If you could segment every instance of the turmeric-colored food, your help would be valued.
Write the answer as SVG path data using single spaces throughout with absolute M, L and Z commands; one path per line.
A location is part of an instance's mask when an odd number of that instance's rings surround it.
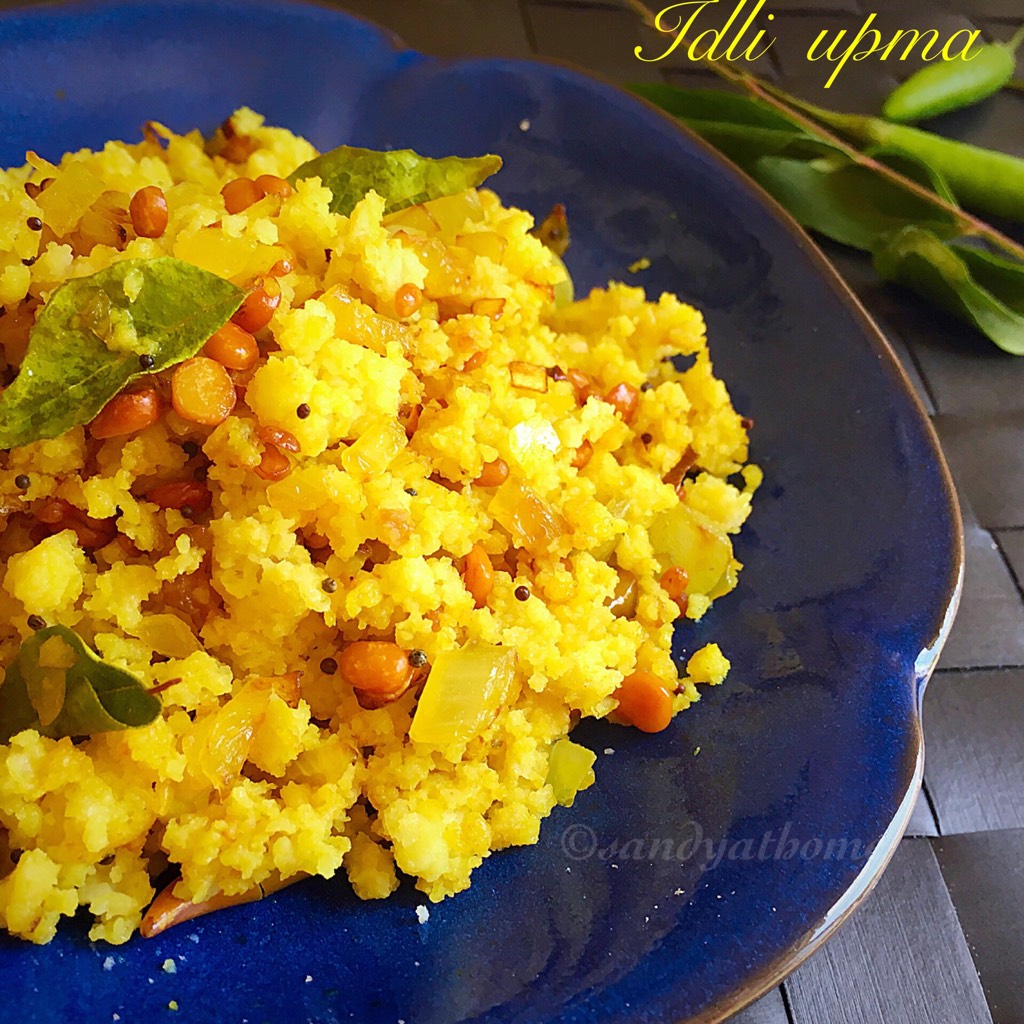
M 600 760 L 568 736 L 582 715 L 658 732 L 730 668 L 715 643 L 676 665 L 669 641 L 737 584 L 731 537 L 744 523 L 761 473 L 747 462 L 747 432 L 710 364 L 701 315 L 669 294 L 649 302 L 641 290 L 614 283 L 573 302 L 565 266 L 523 211 L 507 208 L 481 182 L 501 164 L 495 156 L 438 159 L 344 148 L 319 156 L 308 143 L 243 108 L 208 138 L 147 123 L 142 142 L 68 154 L 56 163 L 29 152 L 25 166 L 0 172 L 0 778 L 0 922 L 11 933 L 42 944 L 82 906 L 95 918 L 90 937 L 118 944 L 221 907 L 246 902 L 311 875 L 344 874 L 360 898 L 386 898 L 406 873 L 432 901 L 458 893 L 491 852 L 536 841 L 542 820 L 600 776 Z M 568 239 L 563 210 L 553 231 L 561 251 Z M 692 357 L 683 372 L 666 359 Z

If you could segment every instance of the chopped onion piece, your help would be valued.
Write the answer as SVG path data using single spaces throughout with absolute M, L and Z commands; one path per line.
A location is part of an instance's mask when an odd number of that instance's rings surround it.
M 548 374 L 546 368 L 536 364 L 522 361 L 513 361 L 508 364 L 512 386 L 541 393 L 546 393 L 548 389 Z
M 410 738 L 414 741 L 442 751 L 468 742 L 482 733 L 498 711 L 510 698 L 515 680 L 516 654 L 514 649 L 479 643 L 468 645 L 461 650 L 442 653 L 435 659 L 420 696 L 410 729 Z
M 496 232 L 488 231 L 479 231 L 456 235 L 456 244 L 471 251 L 478 256 L 483 256 L 496 263 L 501 263 L 507 247 L 507 239 Z
M 493 518 L 510 533 L 516 545 L 524 547 L 531 552 L 541 552 L 549 550 L 571 530 L 563 515 L 512 476 L 496 491 L 488 509 Z
M 509 447 L 512 454 L 521 462 L 529 458 L 539 447 L 555 454 L 561 449 L 561 443 L 559 437 L 551 424 L 541 420 L 522 421 L 512 427 L 509 433 Z
M 169 658 L 182 659 L 203 649 L 189 625 L 180 617 L 172 613 L 160 613 L 146 616 L 133 626 L 124 630 L 139 639 L 154 651 Z
M 732 563 L 733 553 L 731 541 L 716 525 L 699 513 L 681 503 L 655 516 L 649 531 L 652 548 L 666 566 L 678 566 L 686 571 L 688 579 L 687 593 L 720 596 L 724 591 L 720 587 Z
M 473 301 L 471 308 L 473 314 L 487 317 L 495 321 L 500 318 L 503 312 L 506 302 L 505 298 L 484 298 Z M 544 390 L 546 390 L 546 376 L 545 379 L 545 386 Z
M 551 749 L 547 782 L 552 788 L 557 804 L 571 808 L 577 794 L 594 783 L 595 775 L 593 771 L 596 755 L 590 750 L 565 738 L 557 741 Z

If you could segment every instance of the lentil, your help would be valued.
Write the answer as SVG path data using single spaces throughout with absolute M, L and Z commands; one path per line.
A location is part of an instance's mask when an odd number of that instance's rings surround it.
M 240 177 L 226 183 L 220 191 L 228 214 L 239 214 L 264 197 L 253 179 L 245 177 Z
M 172 378 L 172 403 L 176 412 L 185 420 L 207 426 L 216 426 L 225 420 L 236 404 L 236 394 L 230 377 L 222 364 L 203 355 L 186 360 L 177 367 Z
M 247 293 L 241 305 L 232 317 L 232 323 L 251 335 L 264 328 L 269 324 L 281 301 L 281 288 L 276 278 L 269 275 Z
M 206 342 L 203 349 L 204 355 L 229 369 L 244 371 L 250 369 L 259 359 L 259 347 L 252 334 L 234 321 L 229 321 L 216 331 Z

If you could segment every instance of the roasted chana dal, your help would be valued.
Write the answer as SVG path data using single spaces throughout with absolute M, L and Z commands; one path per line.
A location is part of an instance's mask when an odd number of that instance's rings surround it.
M 564 265 L 525 211 L 507 208 L 479 182 L 501 162 L 339 150 L 319 157 L 310 144 L 243 108 L 209 138 L 147 123 L 142 142 L 68 154 L 57 165 L 32 152 L 23 167 L 0 172 L 0 741 L 0 919 L 11 934 L 45 944 L 65 917 L 87 907 L 93 938 L 117 944 L 219 907 L 245 902 L 307 876 L 344 873 L 360 898 L 386 898 L 406 875 L 434 902 L 461 891 L 491 852 L 536 842 L 542 819 L 594 782 L 594 754 L 568 737 L 584 715 L 655 733 L 698 698 L 698 685 L 722 683 L 730 664 L 713 642 L 678 666 L 670 656 L 670 637 L 737 584 L 731 538 L 745 521 L 761 473 L 747 462 L 747 428 L 711 368 L 701 314 L 669 294 L 649 302 L 641 289 L 614 283 L 573 302 Z M 681 373 L 668 356 L 692 356 Z

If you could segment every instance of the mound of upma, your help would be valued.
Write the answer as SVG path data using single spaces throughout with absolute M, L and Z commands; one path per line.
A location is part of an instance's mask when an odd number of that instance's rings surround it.
M 360 898 L 386 898 L 406 875 L 434 902 L 461 891 L 490 852 L 536 842 L 542 819 L 594 781 L 594 754 L 567 737 L 582 715 L 658 732 L 730 668 L 715 643 L 678 666 L 669 653 L 676 619 L 696 620 L 737 582 L 731 539 L 745 521 L 761 473 L 747 462 L 747 428 L 711 368 L 701 314 L 669 294 L 649 302 L 641 289 L 615 283 L 572 302 L 565 268 L 524 211 L 507 208 L 477 181 L 498 163 L 343 150 L 320 157 L 308 142 L 241 109 L 210 138 L 147 124 L 142 142 L 68 154 L 56 165 L 30 152 L 25 166 L 0 173 L 0 700 L 0 919 L 9 932 L 41 944 L 83 906 L 95 919 L 89 936 L 116 944 L 221 906 L 244 902 L 308 876 L 344 873 Z

